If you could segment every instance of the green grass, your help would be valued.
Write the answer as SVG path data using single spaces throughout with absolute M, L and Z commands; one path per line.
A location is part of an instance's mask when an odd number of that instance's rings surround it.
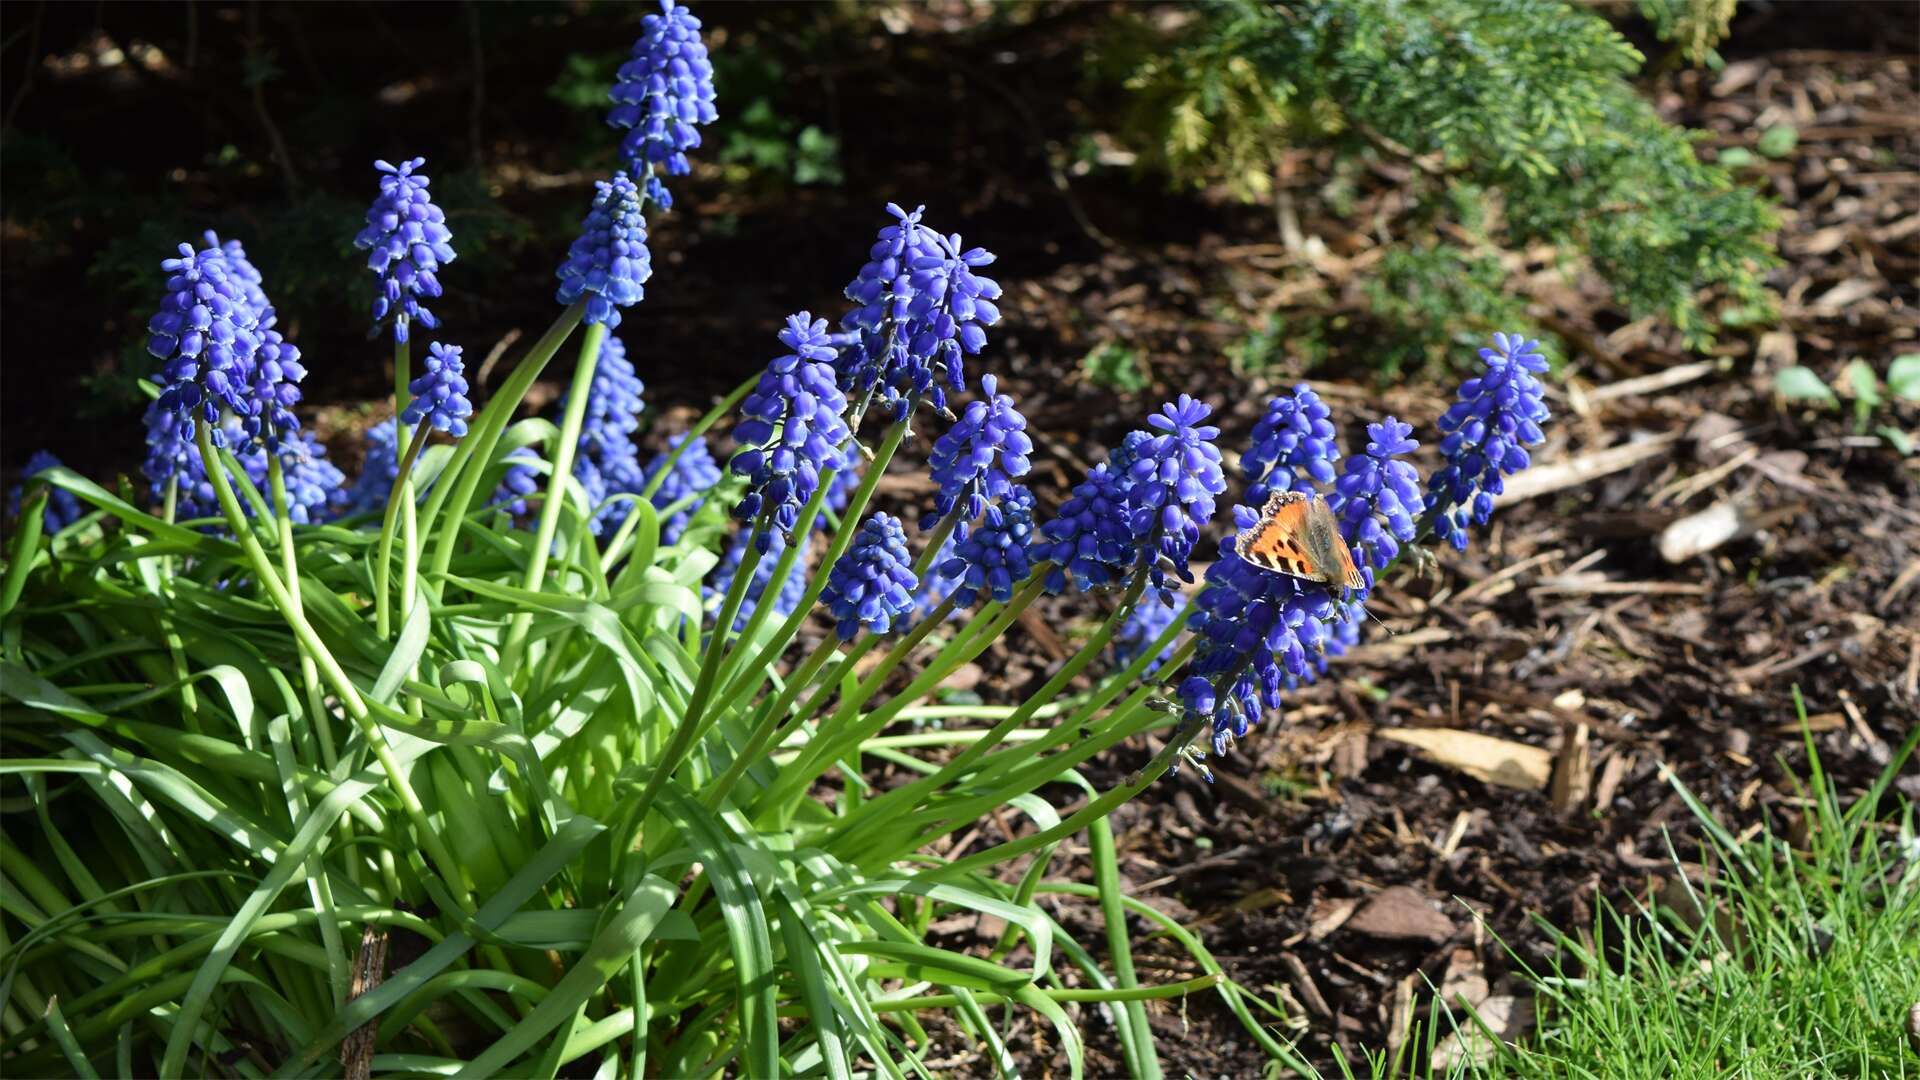
M 1433 1008 L 1397 1060 L 1379 1056 L 1364 1063 L 1370 1075 L 1625 1078 L 1803 1077 L 1920 1078 L 1920 1055 L 1908 1049 L 1904 1026 L 1909 1007 L 1920 1000 L 1920 845 L 1911 804 L 1890 805 L 1886 790 L 1920 740 L 1916 727 L 1869 791 L 1843 810 L 1840 790 L 1822 770 L 1816 753 L 1794 809 L 1806 823 L 1788 838 L 1764 830 L 1743 839 L 1734 835 L 1676 778 L 1669 779 L 1697 817 L 1703 839 L 1695 852 L 1671 851 L 1673 885 L 1656 898 L 1630 896 L 1602 906 L 1594 925 L 1578 936 L 1549 926 L 1558 954 L 1546 969 L 1523 971 L 1539 1013 L 1539 1027 L 1516 1046 L 1502 1049 L 1482 1066 L 1431 1069 L 1430 1048 L 1453 1032 L 1478 1033 L 1472 1010 Z M 1682 860 L 1707 867 L 1691 881 L 1682 872 Z

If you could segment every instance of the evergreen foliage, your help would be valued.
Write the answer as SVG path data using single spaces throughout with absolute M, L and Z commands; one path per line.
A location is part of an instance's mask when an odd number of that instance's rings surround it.
M 1506 292 L 1498 253 L 1551 244 L 1566 269 L 1587 265 L 1604 279 L 1630 317 L 1663 316 L 1698 350 L 1711 346 L 1728 304 L 1749 312 L 1769 305 L 1762 277 L 1776 261 L 1769 238 L 1778 221 L 1767 203 L 1720 167 L 1696 158 L 1690 132 L 1662 121 L 1630 81 L 1643 62 L 1640 53 L 1597 12 L 1563 0 L 1335 0 L 1306 6 L 1232 0 L 1198 9 L 1169 43 L 1162 29 L 1136 41 L 1116 36 L 1108 67 L 1124 70 L 1131 98 L 1127 127 L 1145 162 L 1185 186 L 1217 185 L 1246 202 L 1271 199 L 1288 153 L 1302 147 L 1331 146 L 1341 159 L 1385 163 L 1407 173 L 1405 207 L 1389 222 L 1395 250 L 1362 286 L 1372 317 L 1393 335 L 1376 357 L 1390 370 L 1415 357 L 1435 358 L 1493 326 L 1510 323 L 1521 302 Z M 1718 36 L 1696 24 L 1713 2 L 1661 4 L 1655 29 L 1679 41 L 1687 56 L 1704 56 Z

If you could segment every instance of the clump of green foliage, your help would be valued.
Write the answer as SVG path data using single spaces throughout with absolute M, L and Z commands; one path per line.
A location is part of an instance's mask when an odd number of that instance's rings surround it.
M 1174 30 L 1125 13 L 1103 62 L 1131 91 L 1124 132 L 1145 163 L 1185 186 L 1217 185 L 1245 202 L 1279 198 L 1284 164 L 1302 147 L 1330 147 L 1337 161 L 1379 164 L 1407 176 L 1397 210 L 1376 225 L 1392 248 L 1362 287 L 1371 309 L 1350 326 L 1365 333 L 1382 365 L 1396 368 L 1415 355 L 1437 360 L 1462 339 L 1511 322 L 1524 301 L 1511 293 L 1497 253 L 1550 245 L 1566 269 L 1592 268 L 1631 317 L 1664 316 L 1694 349 L 1709 348 L 1729 313 L 1768 309 L 1763 274 L 1778 262 L 1768 236 L 1778 224 L 1770 205 L 1725 169 L 1696 158 L 1690 132 L 1662 121 L 1630 81 L 1643 62 L 1640 53 L 1598 13 L 1562 0 L 1335 0 L 1307 7 L 1233 1 L 1198 9 Z M 1680 30 L 1678 8 L 1665 23 L 1687 49 L 1716 36 Z
M 1123 393 L 1135 393 L 1146 389 L 1150 381 L 1137 349 L 1118 341 L 1106 341 L 1088 352 L 1081 362 L 1082 373 L 1092 385 Z

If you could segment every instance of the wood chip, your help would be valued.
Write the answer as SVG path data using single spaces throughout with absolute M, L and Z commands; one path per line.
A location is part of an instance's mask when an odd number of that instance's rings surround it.
M 1439 911 L 1435 902 L 1412 886 L 1396 885 L 1382 890 L 1369 899 L 1346 924 L 1347 931 L 1376 939 L 1402 941 L 1422 941 L 1437 945 L 1445 942 L 1453 935 L 1455 928 L 1451 920 Z
M 1565 817 L 1572 817 L 1583 809 L 1591 789 L 1592 775 L 1589 727 L 1581 722 L 1564 739 L 1556 758 L 1551 786 L 1550 798 L 1555 811 Z
M 1541 790 L 1548 784 L 1552 770 L 1552 753 L 1542 748 L 1471 732 L 1436 728 L 1393 728 L 1378 730 L 1379 737 L 1413 747 L 1424 758 L 1493 785 L 1524 790 Z
M 1306 1011 L 1321 1020 L 1332 1019 L 1333 1013 L 1306 966 L 1297 956 L 1290 952 L 1281 952 L 1280 957 L 1282 965 L 1287 971 L 1291 988 Z

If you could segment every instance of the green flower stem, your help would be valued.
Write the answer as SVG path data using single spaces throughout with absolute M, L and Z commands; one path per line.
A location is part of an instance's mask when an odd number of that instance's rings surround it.
M 761 556 L 757 545 L 749 543 L 724 597 L 714 631 L 703 654 L 702 665 L 686 710 L 644 787 L 631 806 L 620 814 L 621 827 L 612 835 L 616 844 L 630 843 L 635 830 L 643 826 L 654 799 L 703 731 L 702 720 L 720 665 L 722 649 L 720 628 L 730 626 L 737 616 Z M 767 527 L 767 516 L 763 513 L 752 525 L 756 531 Z
M 792 532 L 794 538 L 786 544 L 767 580 L 766 590 L 777 591 L 787 579 L 806 546 L 837 470 L 830 469 L 820 475 L 817 487 L 802 508 Z M 724 653 L 715 685 L 728 687 L 721 700 L 742 702 L 751 700 L 753 693 L 745 692 L 734 681 L 734 674 L 746 643 L 751 641 L 764 625 L 772 612 L 774 605 L 770 603 L 757 603 L 746 625 L 738 632 L 736 645 Z M 715 625 L 708 648 L 721 648 L 731 632 L 731 623 L 720 623 Z M 757 678 L 771 675 L 771 667 L 755 674 Z M 828 563 L 816 570 L 816 576 L 824 576 Z M 803 603 L 795 611 L 803 611 L 810 607 L 810 603 Z
M 168 611 L 163 610 L 160 617 L 176 680 L 179 684 L 183 720 L 188 729 L 197 733 L 199 724 L 198 715 L 197 692 L 189 679 L 184 643 Z M 169 478 L 163 499 L 162 520 L 169 524 L 175 523 L 178 508 L 179 476 L 175 475 Z M 173 590 L 174 560 L 170 555 L 158 561 L 157 576 L 169 598 Z
M 740 749 L 724 774 L 708 786 L 701 799 L 709 809 L 717 809 L 752 764 L 759 760 L 771 744 L 782 717 L 793 704 L 801 690 L 812 683 L 821 668 L 838 653 L 839 642 L 835 636 L 827 636 L 789 676 L 781 695 L 773 704 L 750 737 L 745 747 Z
M 592 323 L 585 330 L 568 396 L 557 445 L 552 454 L 553 465 L 522 587 L 529 591 L 541 591 L 551 549 L 565 502 L 567 481 L 571 478 L 580 434 L 591 394 L 592 382 L 600 352 L 608 334 L 606 324 Z M 532 617 L 532 611 L 522 610 L 515 615 L 502 651 L 501 669 L 513 672 L 519 667 Z
M 976 785 L 991 785 L 994 777 L 1005 773 L 1008 769 L 1031 760 L 1033 754 L 1044 752 L 1081 737 L 1080 731 L 1098 711 L 1105 708 L 1129 688 L 1138 686 L 1145 676 L 1144 669 L 1170 641 L 1179 628 L 1177 623 L 1124 671 L 1108 680 L 1098 692 L 1031 746 L 994 754 L 978 765 L 971 778 Z M 1197 649 L 1198 641 L 1190 639 L 1171 655 L 1160 670 L 1164 673 L 1177 673 Z M 1163 682 L 1161 676 L 1156 673 L 1155 682 Z
M 859 521 L 881 476 L 899 447 L 907 432 L 906 421 L 898 421 L 889 427 L 880 448 L 848 503 L 839 527 L 833 535 L 826 555 L 814 570 L 801 601 L 768 641 L 741 670 L 744 680 L 764 677 L 804 623 L 825 587 L 830 570 L 851 544 Z M 729 684 L 726 697 L 730 700 L 738 699 L 743 688 L 740 684 Z
M 758 384 L 759 376 L 754 376 L 744 381 L 704 415 L 685 433 L 679 445 L 669 449 L 662 466 L 643 488 L 639 494 L 642 499 L 651 500 L 686 449 L 688 444 L 703 435 L 722 417 L 729 414 Z
M 411 470 L 428 440 L 422 437 L 411 441 L 401 456 L 398 473 L 386 504 L 374 567 L 376 627 L 381 639 L 390 639 L 392 632 L 390 574 L 392 550 L 399 507 L 404 504 L 410 518 L 412 509 Z M 402 596 L 402 622 L 410 607 L 407 598 Z M 407 573 L 403 569 L 402 588 L 408 590 Z M 406 430 L 406 426 L 396 422 L 396 433 Z M 408 546 L 411 552 L 412 544 L 409 537 Z
M 1001 766 L 1000 773 L 990 784 L 982 777 L 970 794 L 903 811 L 890 818 L 868 818 L 859 830 L 842 830 L 827 846 L 830 851 L 872 853 L 916 850 L 966 821 L 1057 779 L 1064 770 L 1073 768 L 1139 732 L 1162 723 L 1153 704 L 1158 688 L 1152 684 L 1138 685 L 1098 731 L 1089 733 L 1079 724 L 1060 724 L 1045 738 L 1027 746 L 1008 749 L 988 760 L 988 767 Z M 1042 756 L 1050 747 L 1073 742 L 1071 749 L 1049 757 Z M 1186 744 L 1181 740 L 1164 751 L 1168 759 Z M 906 838 L 890 845 L 882 842 L 883 835 Z M 1181 649 L 1190 651 L 1195 644 L 1190 639 Z
M 855 642 L 853 648 L 840 659 L 824 678 L 819 680 L 815 690 L 769 742 L 774 746 L 784 746 L 801 730 L 866 654 L 879 643 L 880 638 L 870 633 L 864 633 Z
M 407 813 L 419 840 L 469 914 L 471 901 L 459 872 L 460 864 L 454 861 L 437 832 L 432 828 L 422 804 L 378 723 L 374 720 L 360 692 L 293 601 L 288 590 L 248 525 L 227 475 L 211 442 L 209 424 L 195 424 L 197 444 L 205 469 L 229 525 L 260 582 L 298 640 L 309 651 L 337 697 L 359 727 Z
M 438 520 L 440 531 L 428 577 L 437 599 L 473 499 L 507 425 L 535 381 L 578 324 L 584 311 L 584 300 L 565 308 L 547 332 L 532 346 L 500 389 L 471 423 L 469 436 L 461 441 L 437 479 L 421 516 L 429 528 Z
M 269 477 L 282 558 L 282 568 L 292 586 L 288 593 L 294 617 L 304 620 L 303 600 L 298 586 L 299 575 L 291 520 L 287 513 L 287 501 L 283 467 L 279 454 L 269 452 Z M 315 661 L 305 644 L 296 641 L 303 689 L 319 742 L 324 766 L 331 771 L 337 760 L 329 716 L 325 709 Z
M 1029 723 L 1040 708 L 1049 703 L 1078 671 L 1102 649 L 1133 599 L 1137 599 L 1140 582 L 1136 581 L 1120 608 L 1102 629 L 1105 639 L 1099 634 L 1037 693 L 1001 720 L 985 735 L 965 750 L 949 765 L 929 777 L 924 777 L 866 802 L 849 814 L 842 825 L 850 830 L 863 820 L 878 820 L 872 816 L 891 806 L 913 807 L 919 799 L 955 776 L 1013 731 Z M 1008 606 L 1012 610 L 1011 617 L 997 617 L 989 625 L 1004 628 L 1044 590 L 1045 568 L 1039 568 L 1032 573 Z M 970 655 L 977 653 L 970 640 L 948 644 L 942 655 L 957 651 Z M 905 794 L 910 787 L 914 794 Z
M 1100 871 L 1105 887 L 1100 890 L 1100 906 L 1116 983 L 1122 992 L 1138 990 L 1139 982 L 1134 963 L 1125 912 L 1121 902 L 1120 881 L 1115 871 L 1116 855 L 1111 825 L 1104 817 L 1091 822 L 1088 828 L 1090 860 Z M 1143 1080 L 1159 1080 L 1163 1075 L 1151 1041 L 1152 1037 L 1145 1008 L 1139 999 L 1126 999 L 1124 1013 L 1135 1034 L 1133 1074 Z
M 410 449 L 414 443 L 424 444 L 427 440 L 426 432 L 416 434 L 400 420 L 410 402 L 410 349 L 408 341 L 396 340 L 394 361 L 395 383 L 395 430 L 397 455 L 408 463 L 397 475 L 404 485 L 402 508 L 403 561 L 400 606 L 400 618 L 403 625 L 411 608 L 416 587 L 419 549 L 415 495 L 412 482 Z M 405 315 L 398 325 L 405 326 Z
M 963 497 L 937 523 L 934 530 L 927 538 L 923 549 L 914 566 L 914 573 L 923 586 L 926 582 L 928 573 L 934 569 L 932 564 L 941 547 L 953 533 L 965 511 L 966 501 Z
M 996 745 L 1005 733 L 1026 725 L 1039 707 L 1051 701 L 1104 651 L 1138 601 L 1147 583 L 1147 573 L 1137 572 L 1113 612 L 1100 628 L 1038 691 L 1027 698 L 1017 711 L 996 725 L 987 737 L 969 747 L 926 781 L 929 788 L 936 787 L 965 774 L 966 770 Z
M 755 806 L 784 813 L 791 800 L 837 760 L 882 729 L 904 709 L 923 698 L 962 665 L 974 659 L 995 641 L 1044 588 L 1044 581 L 1037 575 L 1000 611 L 989 619 L 978 615 L 956 640 L 941 650 L 933 662 L 909 686 L 852 726 L 846 720 L 870 697 L 881 681 L 871 676 L 821 728 L 822 745 L 799 759 L 805 764 L 783 768 L 780 784 Z M 951 606 L 952 596 L 923 621 L 922 629 L 935 624 Z
M 854 691 L 846 696 L 831 717 L 823 723 L 817 736 L 801 759 L 797 771 L 791 768 L 783 771 L 789 776 L 809 778 L 839 755 L 830 752 L 844 743 L 839 733 L 872 697 L 913 650 L 932 633 L 955 607 L 951 594 L 938 605 L 909 632 L 896 640 Z M 783 775 L 783 783 L 775 791 L 780 792 L 791 786 Z
M 1186 728 L 1198 729 L 1192 717 L 1182 725 L 1183 738 L 1178 735 L 1163 748 L 1147 766 L 1131 775 L 1126 782 L 1104 794 L 1056 825 L 948 863 L 921 871 L 916 877 L 932 880 L 965 874 L 993 866 L 1073 835 L 1093 821 L 1103 818 L 1144 789 L 1166 771 L 1178 751 L 1193 734 Z M 1003 800 L 996 794 L 996 806 Z

